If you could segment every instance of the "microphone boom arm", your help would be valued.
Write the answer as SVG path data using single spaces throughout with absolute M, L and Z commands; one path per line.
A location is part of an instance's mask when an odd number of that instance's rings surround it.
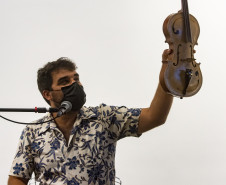
M 51 108 L 40 107 L 36 107 L 34 108 L 0 108 L 0 112 L 28 112 L 43 113 L 50 112 L 50 113 L 54 112 L 58 112 L 59 110 L 58 108 L 54 108 L 50 107 Z

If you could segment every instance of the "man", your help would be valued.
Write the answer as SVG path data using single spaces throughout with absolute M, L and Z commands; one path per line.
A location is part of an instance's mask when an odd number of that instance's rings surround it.
M 51 107 L 60 108 L 61 112 L 48 114 L 41 119 L 35 122 L 37 125 L 29 125 L 24 129 L 20 138 L 18 149 L 9 175 L 8 185 L 22 185 L 27 184 L 33 172 L 35 173 L 35 179 L 43 185 L 51 184 L 52 185 L 59 185 L 63 184 L 72 185 L 111 185 L 115 184 L 115 166 L 114 166 L 116 142 L 120 139 L 129 136 L 134 136 L 138 137 L 143 133 L 153 128 L 165 123 L 168 114 L 173 100 L 173 97 L 164 91 L 159 84 L 155 95 L 151 103 L 150 107 L 141 109 L 129 109 L 123 106 L 121 107 L 109 106 L 102 104 L 96 107 L 86 107 L 84 106 L 86 96 L 78 75 L 75 64 L 66 58 L 61 58 L 56 61 L 48 63 L 38 71 L 38 86 L 42 95 Z M 162 55 L 162 60 L 166 61 L 173 56 L 171 50 L 165 50 Z M 62 101 L 70 107 L 65 108 L 61 106 Z M 162 71 L 166 63 L 164 62 Z

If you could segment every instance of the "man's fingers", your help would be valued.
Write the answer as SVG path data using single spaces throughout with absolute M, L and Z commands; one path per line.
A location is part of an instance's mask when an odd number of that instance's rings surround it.
M 165 49 L 162 55 L 162 61 L 166 61 L 170 58 L 169 57 L 173 52 L 173 50 L 171 49 Z

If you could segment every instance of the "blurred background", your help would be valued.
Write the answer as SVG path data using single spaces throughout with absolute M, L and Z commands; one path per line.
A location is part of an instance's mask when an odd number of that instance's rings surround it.
M 47 62 L 55 60 L 61 57 L 70 57 L 77 65 L 81 81 L 84 85 L 87 96 L 86 106 L 94 106 L 104 103 L 111 105 L 124 105 L 128 107 L 148 107 L 154 95 L 158 83 L 159 73 L 161 66 L 161 57 L 163 50 L 168 48 L 162 30 L 162 24 L 167 16 L 181 9 L 181 1 L 177 0 L 113 0 L 19 0 L 0 0 L 0 60 L 0 83 L 1 87 L 0 96 L 0 108 L 10 108 L 14 107 L 21 108 L 48 107 L 38 90 L 36 82 L 36 71 Z M 181 99 L 175 98 L 170 114 L 165 124 L 144 134 L 139 138 L 126 138 L 118 142 L 116 157 L 116 176 L 120 178 L 123 185 L 225 185 L 226 163 L 226 99 L 225 95 L 226 85 L 225 71 L 226 67 L 225 52 L 226 34 L 225 14 L 226 0 L 211 1 L 189 0 L 189 11 L 198 20 L 201 31 L 198 40 L 195 57 L 201 64 L 201 70 L 203 74 L 203 85 L 200 91 L 193 97 Z M 19 137 L 25 125 L 19 125 L 0 119 L 0 184 L 6 184 L 10 167 L 16 151 Z M 44 114 L 28 113 L 6 113 L 0 112 L 3 116 L 17 121 L 28 122 L 35 120 Z

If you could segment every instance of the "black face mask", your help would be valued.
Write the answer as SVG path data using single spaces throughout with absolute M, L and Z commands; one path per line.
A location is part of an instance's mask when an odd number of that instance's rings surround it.
M 64 101 L 68 101 L 71 102 L 72 106 L 72 109 L 70 109 L 76 111 L 80 110 L 85 103 L 86 101 L 86 95 L 84 91 L 82 85 L 81 87 L 78 83 L 74 83 L 68 86 L 62 87 L 61 89 L 64 95 L 62 102 Z

